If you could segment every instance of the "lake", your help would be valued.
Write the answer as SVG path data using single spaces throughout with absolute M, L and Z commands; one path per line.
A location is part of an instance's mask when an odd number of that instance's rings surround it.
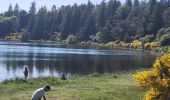
M 4 41 L 0 41 L 0 81 L 7 79 L 18 77 L 23 77 L 23 66 L 28 64 L 29 68 L 29 78 L 35 77 L 50 76 L 59 76 L 63 73 L 65 73 L 68 77 L 78 75 L 84 75 L 96 72 L 99 73 L 110 73 L 118 71 L 123 71 L 134 70 L 142 68 L 150 68 L 157 55 L 148 51 L 139 50 L 127 49 L 110 49 L 105 47 L 91 46 L 70 45 L 56 44 L 27 43 L 21 43 Z

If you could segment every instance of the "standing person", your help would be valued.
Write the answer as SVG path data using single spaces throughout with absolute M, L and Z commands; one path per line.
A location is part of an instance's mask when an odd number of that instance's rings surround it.
M 25 80 L 27 80 L 28 74 L 28 66 L 26 64 L 24 67 L 24 73 L 23 71 L 25 78 Z
M 32 96 L 32 100 L 41 100 L 42 96 L 44 100 L 46 100 L 45 94 L 43 94 L 51 89 L 50 85 L 46 85 L 42 88 L 40 88 L 36 90 Z
M 63 80 L 67 80 L 66 77 L 66 75 L 64 74 L 62 74 L 61 79 Z

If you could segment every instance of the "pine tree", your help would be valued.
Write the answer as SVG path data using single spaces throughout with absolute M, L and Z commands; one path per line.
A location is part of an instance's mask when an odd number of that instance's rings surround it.
M 108 3 L 106 10 L 107 18 L 107 19 L 111 20 L 109 19 L 114 18 L 114 17 L 116 13 L 116 11 L 120 5 L 119 5 L 117 0 L 112 1 L 114 0 L 110 0 Z
M 162 9 L 160 4 L 158 3 L 154 6 L 152 16 L 151 17 L 151 21 L 154 25 L 155 28 L 153 33 L 157 33 L 157 31 L 161 28 L 163 23 L 161 22 L 163 22 L 162 13 Z
M 70 28 L 69 26 L 70 20 L 70 6 L 67 6 L 67 8 L 65 10 L 62 22 L 61 27 L 61 33 L 60 37 L 62 40 L 67 38 L 67 35 L 68 37 L 70 30 L 69 32 Z
M 125 6 L 132 7 L 132 0 L 126 0 Z
M 12 4 L 10 4 L 7 12 L 5 12 L 5 16 L 9 17 L 13 16 L 13 11 Z
M 33 31 L 35 23 L 36 13 L 36 5 L 35 1 L 31 3 L 31 6 L 29 12 L 29 21 L 26 32 L 30 33 L 30 35 L 29 35 L 31 39 L 34 39 L 33 35 Z
M 170 27 L 170 6 L 168 9 L 164 11 L 163 15 L 163 19 L 165 27 Z
M 69 23 L 70 27 L 69 25 L 70 29 L 70 34 L 75 34 L 78 30 L 79 27 L 80 29 L 80 12 L 78 8 L 77 4 L 74 4 L 72 7 L 71 12 L 70 25 Z
M 98 8 L 97 17 L 97 25 L 99 31 L 101 29 L 105 26 L 106 22 L 106 5 L 105 0 L 103 0 L 99 6 Z
M 47 27 L 46 29 L 47 19 L 47 8 L 46 7 L 42 7 L 42 9 L 41 7 L 37 14 L 35 22 L 35 25 L 33 29 L 33 34 L 32 32 L 33 36 L 33 39 L 36 40 L 45 39 L 46 41 L 49 37 L 48 36 Z
M 14 8 L 14 12 L 13 10 L 14 14 L 14 16 L 17 16 L 18 18 L 19 14 L 19 5 L 17 3 Z
M 129 13 L 128 20 L 135 21 L 141 16 L 141 12 L 140 14 L 141 10 L 141 7 L 139 5 L 139 1 L 138 0 L 134 0 L 134 4 L 133 4 L 131 12 Z
M 19 13 L 18 20 L 19 18 L 20 29 L 25 28 L 27 27 L 29 19 L 28 18 L 28 14 L 25 10 L 21 10 Z

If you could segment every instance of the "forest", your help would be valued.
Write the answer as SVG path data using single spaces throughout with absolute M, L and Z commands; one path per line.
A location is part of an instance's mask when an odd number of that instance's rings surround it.
M 51 8 L 51 10 L 44 6 L 38 9 L 36 7 L 36 3 L 35 1 L 31 3 L 29 11 L 24 10 L 20 8 L 17 3 L 14 7 L 10 3 L 8 10 L 0 14 L 0 38 L 4 38 L 12 34 L 19 34 L 18 38 L 22 41 L 37 40 L 63 41 L 66 40 L 71 41 L 68 43 L 75 43 L 83 41 L 89 41 L 101 43 L 107 43 L 111 41 L 118 41 L 131 42 L 135 40 L 139 40 L 144 42 L 161 41 L 161 45 L 165 45 L 165 46 L 170 44 L 170 0 L 164 0 L 156 1 L 158 0 L 141 1 L 137 0 L 131 1 L 133 0 L 126 0 L 124 4 L 117 0 L 111 0 L 108 2 L 103 1 L 99 4 L 95 5 L 89 1 L 85 4 L 78 5 L 78 4 L 62 6 L 58 8 L 54 5 Z

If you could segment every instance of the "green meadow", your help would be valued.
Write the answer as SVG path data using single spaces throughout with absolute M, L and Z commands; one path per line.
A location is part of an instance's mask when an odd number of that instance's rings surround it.
M 35 90 L 39 88 L 44 86 L 46 84 L 50 84 L 52 87 L 51 91 L 47 92 L 46 94 L 47 100 L 140 100 L 144 94 L 145 90 L 143 89 L 138 88 L 134 81 L 132 77 L 133 72 L 116 72 L 118 73 L 106 74 L 98 74 L 96 73 L 88 75 L 80 76 L 73 77 L 66 80 L 61 80 L 60 78 L 54 77 L 47 77 L 31 79 L 27 80 L 27 82 L 20 78 L 12 79 L 3 81 L 0 85 L 0 100 L 31 100 L 31 96 Z

